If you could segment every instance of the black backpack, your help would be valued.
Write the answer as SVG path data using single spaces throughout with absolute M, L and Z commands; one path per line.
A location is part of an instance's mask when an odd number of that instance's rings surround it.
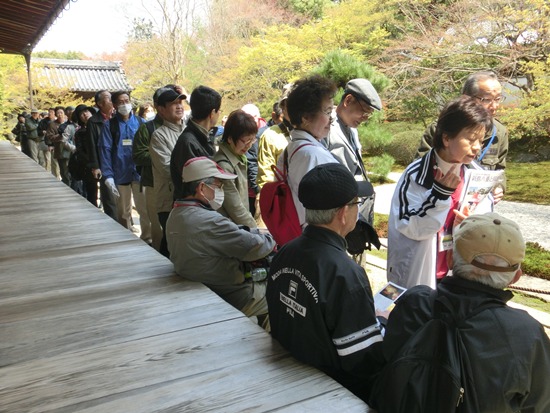
M 377 376 L 370 394 L 369 404 L 380 413 L 422 413 L 479 412 L 478 399 L 475 388 L 475 379 L 472 374 L 468 353 L 464 345 L 461 333 L 463 322 L 487 309 L 505 306 L 502 302 L 496 300 L 487 302 L 470 313 L 464 318 L 456 319 L 451 302 L 444 296 L 440 295 L 434 290 L 431 294 L 433 318 L 416 331 L 400 349 Z

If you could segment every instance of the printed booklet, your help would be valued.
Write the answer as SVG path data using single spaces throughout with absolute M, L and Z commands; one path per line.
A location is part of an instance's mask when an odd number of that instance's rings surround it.
M 374 304 L 375 310 L 385 311 L 389 309 L 393 306 L 395 302 L 407 289 L 396 284 L 392 282 L 388 282 L 380 291 L 375 294 L 374 299 Z
M 462 201 L 460 207 L 460 212 L 466 205 L 469 207 L 470 213 L 473 213 L 478 204 L 490 193 L 491 193 L 496 186 L 504 181 L 504 170 L 481 170 L 467 169 L 465 176 L 465 182 L 462 194 Z

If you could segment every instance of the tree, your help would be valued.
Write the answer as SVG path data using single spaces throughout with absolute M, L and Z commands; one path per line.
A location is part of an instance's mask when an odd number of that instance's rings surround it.
M 325 8 L 323 19 L 296 26 L 285 24 L 267 27 L 250 39 L 249 44 L 243 45 L 230 61 L 225 61 L 224 69 L 217 74 L 218 84 L 238 102 L 251 101 L 257 102 L 267 100 L 269 107 L 280 94 L 283 85 L 307 74 L 317 66 L 330 51 L 344 49 L 347 54 L 362 61 L 370 61 L 384 46 L 389 33 L 384 26 L 385 22 L 392 19 L 392 14 L 384 10 L 375 0 L 348 0 Z
M 76 51 L 60 52 L 56 51 L 44 51 L 40 52 L 33 53 L 32 57 L 41 58 L 61 59 L 70 60 L 85 60 L 86 56 L 82 52 Z
M 517 86 L 525 97 L 531 96 L 537 88 L 536 81 L 544 78 L 535 67 L 541 67 L 537 62 L 546 62 L 550 48 L 550 15 L 548 3 L 544 0 L 524 0 L 518 1 L 496 0 L 459 0 L 441 3 L 422 0 L 403 1 L 398 0 L 390 4 L 397 9 L 397 16 L 390 30 L 394 38 L 390 45 L 379 57 L 375 63 L 393 81 L 389 97 L 390 118 L 429 122 L 434 119 L 443 104 L 459 93 L 464 80 L 470 73 L 481 70 L 494 70 L 503 82 Z M 511 125 L 510 131 L 512 136 L 525 133 Z M 508 117 L 516 108 L 502 113 Z M 545 101 L 538 101 L 536 105 L 541 106 Z M 526 77 L 527 83 L 519 82 Z M 523 126 L 528 127 L 524 121 Z
M 0 129 L 0 136 L 7 137 L 11 130 L 17 121 L 16 117 L 18 113 L 24 110 L 28 110 L 28 94 L 26 66 L 24 57 L 20 55 L 0 54 L 0 114 L 2 118 Z

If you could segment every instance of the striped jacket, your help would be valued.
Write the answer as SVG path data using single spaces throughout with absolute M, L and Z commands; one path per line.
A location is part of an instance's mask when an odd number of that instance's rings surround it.
M 451 196 L 455 190 L 437 184 L 434 180 L 435 153 L 433 149 L 421 158 L 414 161 L 408 166 L 398 182 L 392 200 L 388 225 L 388 251 L 387 274 L 388 280 L 407 288 L 421 284 L 435 288 L 436 275 L 437 233 L 442 228 L 451 207 Z M 476 213 L 492 210 L 492 197 L 486 197 L 477 208 Z M 483 169 L 473 161 L 470 165 L 463 165 L 463 169 L 468 168 Z

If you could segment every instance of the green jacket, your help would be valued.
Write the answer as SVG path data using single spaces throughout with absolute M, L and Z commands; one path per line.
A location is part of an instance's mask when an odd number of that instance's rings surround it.
M 25 122 L 25 126 L 27 131 L 27 137 L 36 141 L 39 141 L 41 137 L 39 136 L 38 132 L 38 128 L 40 120 L 29 117 L 31 118 L 27 118 Z
M 133 143 L 132 154 L 133 160 L 141 177 L 141 185 L 149 187 L 153 187 L 154 183 L 151 160 L 149 152 L 149 147 L 151 136 L 147 125 L 149 121 L 140 125 L 134 137 Z M 157 115 L 152 122 L 153 127 L 153 131 L 160 127 L 163 123 L 162 118 Z

